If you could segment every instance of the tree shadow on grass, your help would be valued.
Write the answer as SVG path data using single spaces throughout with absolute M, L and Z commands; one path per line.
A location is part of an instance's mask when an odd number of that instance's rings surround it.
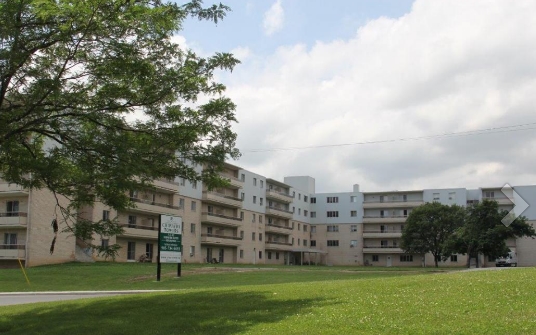
M 109 298 L 89 299 L 45 305 L 41 304 L 34 306 L 30 305 L 22 307 L 22 312 L 0 316 L 0 334 L 135 334 L 215 334 L 222 335 L 246 332 L 256 325 L 263 324 L 277 323 L 288 316 L 306 312 L 315 305 L 321 303 L 321 299 L 304 299 L 280 298 L 270 292 L 252 292 L 230 291 L 208 292 L 196 292 L 140 295 Z

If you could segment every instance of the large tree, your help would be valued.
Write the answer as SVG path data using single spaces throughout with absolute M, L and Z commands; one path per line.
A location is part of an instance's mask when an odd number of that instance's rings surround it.
M 421 253 L 419 254 L 431 253 L 434 257 L 435 267 L 438 267 L 438 259 L 445 259 L 451 255 L 450 251 L 445 249 L 445 243 L 451 236 L 455 230 L 463 225 L 465 214 L 464 208 L 456 205 L 449 206 L 435 202 L 424 204 L 412 210 L 407 219 L 402 234 L 401 246 L 404 251 L 408 253 Z
M 485 200 L 477 204 L 467 207 L 467 216 L 464 225 L 456 230 L 447 243 L 448 248 L 451 252 L 465 254 L 468 256 L 467 267 L 470 267 L 470 258 L 476 258 L 478 268 L 480 265 L 477 257 L 481 254 L 495 258 L 506 255 L 509 251 L 506 242 L 509 238 L 530 237 L 536 236 L 536 232 L 532 226 L 526 222 L 526 218 L 522 216 L 517 217 L 509 226 L 503 224 L 502 220 L 508 215 L 508 211 L 500 210 L 497 201 Z
M 225 87 L 212 79 L 215 70 L 231 70 L 239 61 L 226 53 L 217 53 L 205 59 L 174 43 L 172 38 L 181 28 L 184 21 L 189 17 L 219 22 L 229 9 L 222 4 L 203 9 L 201 1 L 195 0 L 183 5 L 155 0 L 3 0 L 0 4 L 0 178 L 31 188 L 46 188 L 69 199 L 70 207 L 64 209 L 66 228 L 84 240 L 90 238 L 92 233 L 112 235 L 120 231 L 117 224 L 109 220 L 87 223 L 78 229 L 66 219 L 80 207 L 93 204 L 97 200 L 117 210 L 133 206 L 128 195 L 129 190 L 149 187 L 151 181 L 160 178 L 172 179 L 178 176 L 191 180 L 203 181 L 209 188 L 223 183 L 217 173 L 226 158 L 237 158 L 239 154 L 235 147 L 236 134 L 230 128 L 235 119 L 235 104 L 223 95 Z M 203 165 L 203 172 L 196 172 L 195 165 Z

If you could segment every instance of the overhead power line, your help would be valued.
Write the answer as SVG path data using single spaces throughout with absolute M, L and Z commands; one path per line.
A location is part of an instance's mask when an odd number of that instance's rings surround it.
M 536 122 L 529 123 L 514 125 L 481 129 L 468 131 L 456 132 L 447 133 L 414 137 L 368 141 L 348 143 L 333 144 L 317 145 L 313 146 L 291 147 L 257 149 L 243 150 L 242 153 L 260 153 L 264 152 L 287 151 L 324 148 L 349 146 L 364 145 L 368 145 L 397 142 L 411 141 L 448 138 L 451 137 L 472 136 L 499 133 L 523 131 L 536 129 Z

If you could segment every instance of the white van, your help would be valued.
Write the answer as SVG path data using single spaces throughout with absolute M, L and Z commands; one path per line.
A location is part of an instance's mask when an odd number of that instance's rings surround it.
M 496 267 L 517 267 L 517 257 L 516 252 L 511 250 L 506 257 L 501 257 L 496 259 L 495 261 Z

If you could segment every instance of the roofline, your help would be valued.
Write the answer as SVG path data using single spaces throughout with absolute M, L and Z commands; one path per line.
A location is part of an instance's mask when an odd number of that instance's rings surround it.
M 364 195 L 369 194 L 391 194 L 408 193 L 420 193 L 425 191 L 423 190 L 404 190 L 402 191 L 394 190 L 392 191 L 384 191 L 366 192 L 362 192 Z
M 237 170 L 242 170 L 242 168 L 236 165 L 226 162 L 224 162 L 225 167 L 231 168 Z

